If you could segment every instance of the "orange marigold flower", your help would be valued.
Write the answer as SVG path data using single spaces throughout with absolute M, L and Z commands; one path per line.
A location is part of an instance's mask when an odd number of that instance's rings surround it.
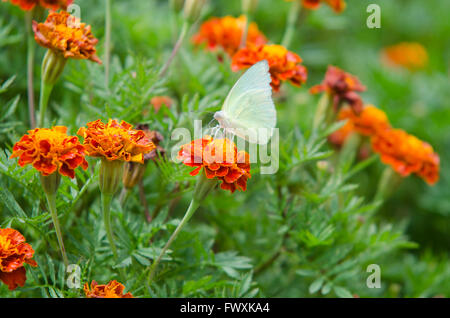
M 424 68 L 428 62 L 428 54 L 426 50 L 420 43 L 412 42 L 404 42 L 385 48 L 382 52 L 382 58 L 384 62 L 388 65 L 393 66 L 398 66 L 406 68 L 413 71 Z
M 357 132 L 358 133 L 365 136 L 372 136 L 378 133 L 379 131 L 391 128 L 387 115 L 381 110 L 372 105 L 366 105 L 360 114 L 355 114 L 351 108 L 347 107 L 341 109 L 338 115 L 338 120 L 347 120 L 346 124 L 332 134 L 328 138 L 329 142 L 340 148 L 351 133 Z
M 50 129 L 44 128 L 38 128 L 31 130 L 25 135 L 14 145 L 12 154 L 10 158 L 14 158 L 19 157 L 18 163 L 22 168 L 29 163 L 45 177 L 57 171 L 62 175 L 74 178 L 75 174 L 74 170 L 79 166 L 86 170 L 88 165 L 84 155 L 85 149 L 79 142 L 78 137 L 67 135 L 67 127 L 61 126 L 56 126 Z
M 81 127 L 76 134 L 83 136 L 87 155 L 94 157 L 102 157 L 110 161 L 119 160 L 130 162 L 135 162 L 144 163 L 144 154 L 145 154 L 155 149 L 155 145 L 146 136 L 143 130 L 134 130 L 132 125 L 124 121 L 119 124 L 116 120 L 110 119 L 106 125 L 100 119 L 87 124 L 87 128 Z
M 343 102 L 347 102 L 355 113 L 361 113 L 363 106 L 363 101 L 357 92 L 362 92 L 366 90 L 365 86 L 361 84 L 357 77 L 345 72 L 338 68 L 330 65 L 326 71 L 325 78 L 321 84 L 313 86 L 310 90 L 311 94 L 316 94 L 320 92 L 326 92 L 331 95 L 334 110 L 337 111 Z
M 234 56 L 232 60 L 232 70 L 236 71 L 249 68 L 256 63 L 263 60 L 268 60 L 269 68 L 272 80 L 271 85 L 275 92 L 279 90 L 282 81 L 289 81 L 294 85 L 299 86 L 307 81 L 307 68 L 300 64 L 303 60 L 298 55 L 288 50 L 284 47 L 280 45 L 263 45 L 261 46 L 249 46 L 238 51 Z
M 193 176 L 197 175 L 204 167 L 206 177 L 209 179 L 218 178 L 221 182 L 221 189 L 228 190 L 233 193 L 237 190 L 246 191 L 247 181 L 250 177 L 250 162 L 248 153 L 244 151 L 237 151 L 236 145 L 230 140 L 226 138 L 222 139 L 214 139 L 208 135 L 203 138 L 195 140 L 188 144 L 182 146 L 177 157 L 187 166 L 197 168 L 189 173 Z
M 34 267 L 38 264 L 33 260 L 34 250 L 28 243 L 25 243 L 26 239 L 21 233 L 16 230 L 10 228 L 2 229 L 0 227 L 0 280 L 7 285 L 10 290 L 14 290 L 19 286 L 23 287 L 26 280 L 26 271 L 24 265 L 26 263 Z
M 64 10 L 74 1 L 72 0 L 10 0 L 11 4 L 17 5 L 23 10 L 27 10 L 27 11 L 32 9 L 37 5 L 39 5 L 45 8 L 53 10 L 64 9 Z M 4 3 L 8 0 L 3 0 Z
M 222 48 L 231 58 L 239 49 L 246 22 L 246 17 L 242 15 L 238 19 L 231 16 L 220 18 L 215 17 L 208 20 L 202 24 L 198 33 L 192 37 L 193 44 L 199 45 L 205 43 L 207 44 L 207 49 L 211 51 L 217 50 L 217 48 Z M 247 44 L 260 45 L 267 43 L 267 39 L 260 31 L 255 23 L 250 23 L 247 36 Z
M 321 3 L 325 3 L 331 7 L 334 11 L 338 13 L 342 12 L 345 8 L 346 4 L 344 0 L 302 0 L 302 5 L 306 8 L 311 10 L 315 10 L 319 8 L 321 4 Z M 293 1 L 293 0 L 286 0 L 289 1 Z M 299 0 L 295 0 L 294 1 L 298 1 Z
M 105 285 L 99 285 L 96 281 L 92 281 L 90 287 L 88 283 L 85 283 L 84 287 L 84 291 L 87 298 L 134 298 L 132 294 L 128 292 L 129 293 L 123 294 L 126 286 L 114 280 Z
M 58 12 L 51 12 L 44 23 L 38 23 L 33 20 L 33 30 L 35 34 L 35 39 L 38 44 L 64 56 L 64 58 L 83 59 L 87 59 L 101 64 L 101 61 L 96 54 L 96 50 L 95 46 L 98 41 L 91 32 L 91 28 L 90 26 L 80 22 L 77 18 L 64 11 Z
M 439 178 L 440 159 L 433 149 L 428 143 L 424 142 L 400 129 L 390 129 L 377 132 L 372 138 L 372 146 L 375 152 L 380 154 L 382 162 L 391 166 L 396 172 L 405 177 L 413 173 L 423 178 L 429 184 L 433 184 L 437 182 Z
M 390 124 L 386 114 L 378 108 L 372 105 L 366 105 L 363 109 L 361 113 L 355 114 L 352 109 L 347 107 L 341 109 L 338 115 L 338 120 L 348 120 L 347 124 L 351 125 L 353 130 L 365 136 L 371 136 L 375 134 L 381 130 L 390 129 Z
M 173 101 L 169 96 L 156 96 L 151 99 L 150 103 L 153 107 L 156 114 L 160 109 L 161 107 L 165 106 L 168 108 L 172 107 Z

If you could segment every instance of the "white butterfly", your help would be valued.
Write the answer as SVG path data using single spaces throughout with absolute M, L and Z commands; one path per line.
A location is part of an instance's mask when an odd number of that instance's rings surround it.
M 214 114 L 214 118 L 219 122 L 220 127 L 225 129 L 226 132 L 230 132 L 252 143 L 266 144 L 272 136 L 276 123 L 276 112 L 274 103 L 272 99 L 272 89 L 270 85 L 271 81 L 268 62 L 264 60 L 255 64 L 243 74 L 230 91 L 223 105 L 222 109 Z

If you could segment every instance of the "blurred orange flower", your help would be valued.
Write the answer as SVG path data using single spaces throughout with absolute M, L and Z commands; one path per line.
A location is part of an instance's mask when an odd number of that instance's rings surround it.
M 267 60 L 269 65 L 272 80 L 271 85 L 274 91 L 279 91 L 280 86 L 283 81 L 289 81 L 294 85 L 299 86 L 306 82 L 307 78 L 307 68 L 300 64 L 303 60 L 298 55 L 288 50 L 284 47 L 280 45 L 264 45 L 260 46 L 249 46 L 238 51 L 234 56 L 232 60 L 232 70 L 236 71 L 249 68 L 256 63 L 263 60 Z
M 439 177 L 440 160 L 438 155 L 434 152 L 432 147 L 428 143 L 424 142 L 400 129 L 390 129 L 377 132 L 372 138 L 372 146 L 375 152 L 380 154 L 382 162 L 391 166 L 396 172 L 405 177 L 413 173 L 423 178 L 429 184 L 434 184 L 438 181 Z
M 360 113 L 363 108 L 363 101 L 357 92 L 362 92 L 366 90 L 365 86 L 361 84 L 357 77 L 345 72 L 339 68 L 329 65 L 325 77 L 321 84 L 313 86 L 310 91 L 313 95 L 322 92 L 326 92 L 331 96 L 334 110 L 337 112 L 342 103 L 344 102 L 348 103 L 355 113 Z
M 231 58 L 239 49 L 246 22 L 246 17 L 242 15 L 238 19 L 231 16 L 220 18 L 215 17 L 208 20 L 202 24 L 198 33 L 192 37 L 193 44 L 199 45 L 205 43 L 207 44 L 207 49 L 211 51 L 217 50 L 217 48 L 222 48 Z M 267 43 L 267 39 L 260 31 L 255 23 L 250 23 L 247 36 L 247 44 L 260 45 Z
M 188 144 L 182 146 L 177 157 L 187 166 L 197 168 L 189 173 L 193 176 L 197 175 L 204 167 L 206 178 L 211 179 L 217 177 L 221 182 L 221 189 L 228 190 L 233 193 L 237 190 L 245 191 L 247 187 L 247 180 L 251 177 L 250 172 L 250 162 L 248 153 L 244 151 L 237 151 L 236 145 L 230 140 L 226 138 L 222 139 L 214 139 L 208 135 L 203 138 L 195 140 Z
M 105 285 L 99 285 L 96 281 L 92 281 L 90 288 L 88 283 L 85 283 L 84 287 L 84 291 L 87 298 L 134 298 L 132 294 L 130 293 L 123 294 L 125 287 L 124 285 L 114 280 Z
M 38 23 L 33 20 L 33 30 L 35 34 L 35 39 L 38 44 L 64 56 L 64 58 L 83 59 L 87 59 L 101 64 L 101 61 L 96 54 L 96 50 L 95 46 L 98 41 L 93 35 L 90 26 L 80 22 L 77 18 L 64 11 L 58 12 L 51 12 L 44 23 Z
M 347 124 L 352 126 L 353 130 L 365 136 L 370 136 L 374 135 L 379 131 L 388 129 L 391 127 L 387 116 L 383 111 L 376 107 L 372 105 L 366 105 L 360 114 L 355 114 L 353 110 L 347 107 L 341 109 L 338 115 L 338 120 L 348 120 Z
M 166 106 L 168 108 L 172 107 L 173 101 L 169 96 L 156 96 L 151 99 L 150 103 L 153 107 L 156 113 L 159 111 L 162 106 Z
M 45 8 L 53 10 L 64 9 L 64 10 L 74 1 L 72 0 L 10 0 L 11 4 L 17 5 L 23 10 L 29 10 L 33 9 L 36 5 L 39 5 Z M 7 0 L 3 0 L 3 2 L 9 1 Z
M 144 154 L 145 154 L 155 149 L 155 145 L 148 139 L 142 130 L 134 130 L 132 125 L 123 121 L 120 124 L 115 120 L 110 119 L 106 125 L 100 119 L 87 124 L 87 128 L 82 127 L 78 130 L 77 134 L 84 137 L 84 145 L 86 149 L 86 154 L 93 157 L 102 157 L 110 161 L 117 160 L 137 162 L 144 163 Z
M 345 8 L 346 4 L 344 0 L 302 0 L 302 5 L 306 8 L 311 10 L 315 10 L 319 8 L 321 4 L 321 3 L 325 3 L 331 7 L 334 11 L 338 13 L 342 12 Z M 285 0 L 288 1 L 300 1 L 298 0 Z
M 406 68 L 410 70 L 416 70 L 424 68 L 428 62 L 428 54 L 426 50 L 420 43 L 412 42 L 403 42 L 398 44 L 387 47 L 382 51 L 382 59 L 387 65 L 394 66 L 398 66 Z
M 87 170 L 88 164 L 85 158 L 85 148 L 81 145 L 76 136 L 67 136 L 67 127 L 61 126 L 56 126 L 50 129 L 44 128 L 38 128 L 31 130 L 25 135 L 14 145 L 12 154 L 10 158 L 14 158 L 19 157 L 18 163 L 22 168 L 29 163 L 45 177 L 57 171 L 62 175 L 72 178 L 76 176 L 74 170 L 79 166 Z
M 25 243 L 26 239 L 21 233 L 16 230 L 10 228 L 2 229 L 0 227 L 0 280 L 7 285 L 10 290 L 14 290 L 19 286 L 23 287 L 26 280 L 26 271 L 24 265 L 26 263 L 36 268 L 37 264 L 32 258 L 34 254 L 33 248 L 27 243 Z
M 328 139 L 330 143 L 340 148 L 351 133 L 355 132 L 365 136 L 372 136 L 383 130 L 390 129 L 391 127 L 386 114 L 381 110 L 372 105 L 366 105 L 360 114 L 355 114 L 351 108 L 347 107 L 341 109 L 338 115 L 338 120 L 347 120 L 346 124 L 330 135 Z

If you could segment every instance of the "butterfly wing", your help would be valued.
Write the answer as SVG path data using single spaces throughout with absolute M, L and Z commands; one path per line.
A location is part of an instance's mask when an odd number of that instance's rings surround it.
M 275 106 L 272 99 L 272 89 L 270 85 L 271 81 L 268 62 L 264 60 L 257 63 L 247 70 L 232 88 L 225 101 L 221 113 L 225 119 L 226 127 L 223 127 L 231 130 L 237 135 L 253 143 L 266 144 L 272 135 L 272 131 L 276 124 L 276 113 Z

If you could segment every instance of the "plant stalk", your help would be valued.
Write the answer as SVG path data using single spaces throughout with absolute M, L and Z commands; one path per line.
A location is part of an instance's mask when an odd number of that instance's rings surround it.
M 301 5 L 300 1 L 296 0 L 292 2 L 291 8 L 289 13 L 285 31 L 281 44 L 283 47 L 288 48 L 289 47 L 293 37 L 298 19 L 301 10 Z
M 56 193 L 54 194 L 50 194 L 46 193 L 46 196 L 53 223 L 55 228 L 56 233 L 60 249 L 64 263 L 64 264 L 66 268 L 69 264 L 68 259 L 66 254 L 62 235 L 58 218 L 56 207 Z
M 166 74 L 172 62 L 179 50 L 189 29 L 190 25 L 190 23 L 186 20 L 185 20 L 182 27 L 179 37 L 175 45 L 169 58 L 164 65 L 161 70 L 159 74 L 160 78 L 163 78 Z
M 118 259 L 118 255 L 116 246 L 114 240 L 111 224 L 110 207 L 112 199 L 112 194 L 101 193 L 101 197 L 102 205 L 103 212 L 104 224 L 108 240 L 115 259 L 116 260 Z
M 192 200 L 183 218 L 161 251 L 158 257 L 155 261 L 151 267 L 149 275 L 149 282 L 151 282 L 153 278 L 156 271 L 156 269 L 165 253 L 172 243 L 176 238 L 180 232 L 198 208 L 200 204 L 196 199 L 192 199 Z
M 30 125 L 32 129 L 36 128 L 35 108 L 34 99 L 34 75 L 33 77 L 34 64 L 35 46 L 33 33 L 31 28 L 34 10 L 29 10 L 31 11 L 26 12 L 25 17 L 26 23 L 27 45 L 27 82 L 28 104 L 28 109 L 29 113 Z
M 105 88 L 109 88 L 110 65 L 111 49 L 111 0 L 106 0 L 106 9 L 105 16 L 106 14 L 105 23 Z

